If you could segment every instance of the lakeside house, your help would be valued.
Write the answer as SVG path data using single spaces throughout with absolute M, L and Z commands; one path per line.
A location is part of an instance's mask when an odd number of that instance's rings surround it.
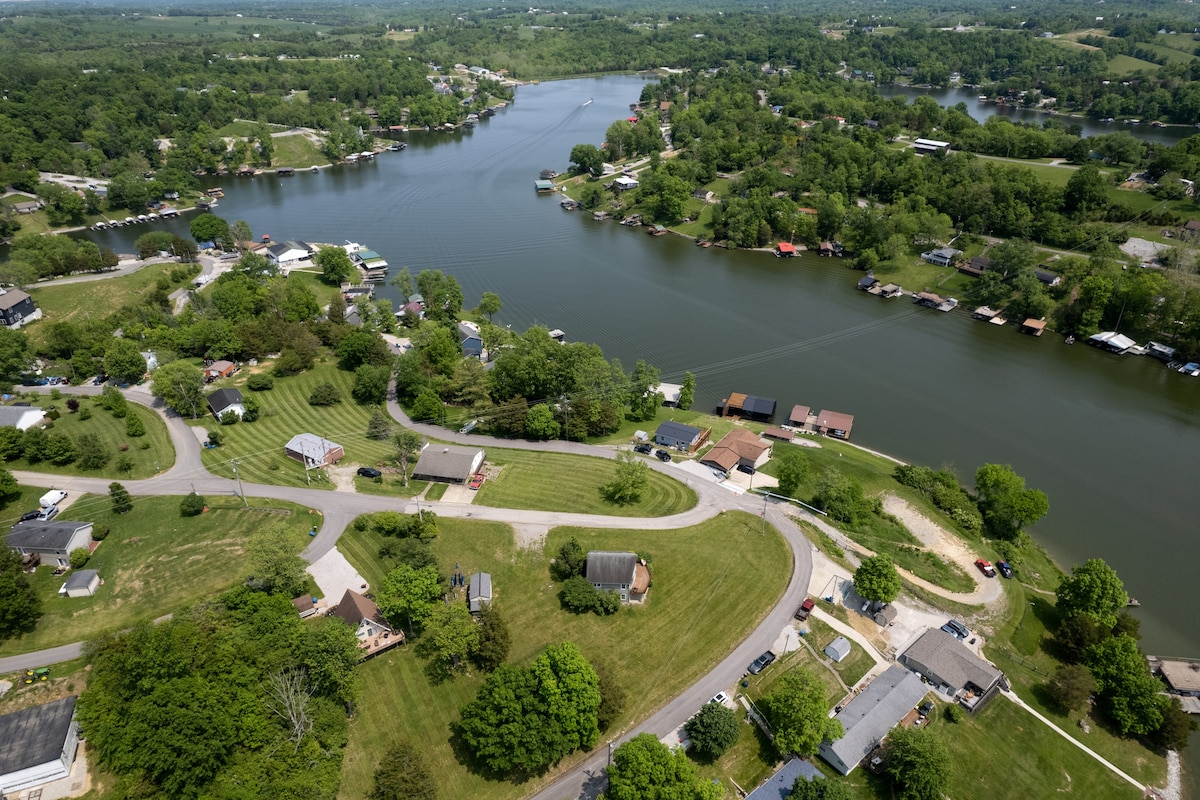
M 708 439 L 708 431 L 696 427 L 669 420 L 661 423 L 656 430 L 654 440 L 656 444 L 682 451 L 694 452 Z
M 11 288 L 6 290 L 0 288 L 0 324 L 10 329 L 18 329 L 27 323 L 42 318 L 42 312 L 33 299 L 27 293 L 20 289 Z
M 404 642 L 405 637 L 402 631 L 394 629 L 383 616 L 375 602 L 366 596 L 348 589 L 337 606 L 330 612 L 330 616 L 340 619 L 353 628 L 364 659 Z
M 771 444 L 765 441 L 752 431 L 744 428 L 735 428 L 718 442 L 699 459 L 700 463 L 727 473 L 735 469 L 742 468 L 755 471 L 769 460 L 771 452 Z
M 755 421 L 769 422 L 776 412 L 776 399 L 738 393 L 732 393 L 718 404 L 717 409 L 718 415 L 723 417 L 738 416 Z
M 958 637 L 943 630 L 931 628 L 921 635 L 898 659 L 900 663 L 923 677 L 940 693 L 960 703 L 970 712 L 977 712 L 993 696 L 1006 687 L 1003 673 L 969 649 Z
M 833 717 L 843 725 L 844 737 L 832 742 L 827 740 L 819 746 L 818 754 L 842 775 L 849 775 L 867 755 L 883 742 L 889 732 L 917 706 L 927 692 L 927 687 L 917 675 L 899 666 L 893 665 L 876 678 Z
M 962 255 L 962 251 L 949 247 L 941 247 L 927 252 L 921 253 L 920 257 L 927 262 L 936 266 L 940 266 L 944 267 L 953 265 L 958 257 Z

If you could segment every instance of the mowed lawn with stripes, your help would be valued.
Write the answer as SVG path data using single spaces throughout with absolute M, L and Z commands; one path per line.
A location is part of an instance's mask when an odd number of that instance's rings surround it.
M 492 574 L 494 603 L 506 621 L 512 637 L 511 664 L 528 665 L 547 645 L 574 641 L 592 663 L 604 662 L 628 694 L 624 712 L 613 728 L 618 731 L 647 716 L 707 672 L 753 629 L 782 595 L 791 572 L 792 556 L 781 536 L 755 516 L 731 511 L 689 528 L 662 531 L 555 528 L 544 541 L 518 546 L 509 525 L 439 517 L 439 534 L 431 546 L 445 575 L 457 564 L 466 576 L 482 570 Z M 352 720 L 339 797 L 360 800 L 370 794 L 374 772 L 390 747 L 401 740 L 413 743 L 423 752 L 436 779 L 439 799 L 474 797 L 505 800 L 531 794 L 533 784 L 490 780 L 469 769 L 451 743 L 451 727 L 461 707 L 473 698 L 484 677 L 476 670 L 438 684 L 430 681 L 411 644 L 384 653 L 359 667 L 362 694 Z M 653 582 L 644 606 L 624 608 L 614 616 L 573 615 L 560 608 L 559 585 L 549 578 L 549 560 L 572 535 L 585 550 L 621 550 L 642 553 L 649 561 Z M 384 537 L 350 526 L 339 542 L 339 548 L 367 580 L 377 585 L 392 564 L 378 556 Z M 562 770 L 587 755 L 581 752 L 563 763 Z

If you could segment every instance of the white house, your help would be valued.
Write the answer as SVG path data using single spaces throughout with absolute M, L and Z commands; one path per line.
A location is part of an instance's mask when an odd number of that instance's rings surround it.
M 288 266 L 307 259 L 314 255 L 316 251 L 307 243 L 299 241 L 286 241 L 269 246 L 266 251 L 266 257 L 273 263 L 281 267 Z
M 235 388 L 222 388 L 207 396 L 208 407 L 215 417 L 219 418 L 228 411 L 232 411 L 240 419 L 245 412 L 243 397 L 240 391 Z
M 613 188 L 617 191 L 623 191 L 639 188 L 639 182 L 635 178 L 623 175 L 614 179 L 613 184 Z
M 74 717 L 75 695 L 59 700 L 0 716 L 0 796 L 16 798 L 22 791 L 69 776 L 78 747 L 78 727 Z
M 23 431 L 43 423 L 44 419 L 44 411 L 40 408 L 29 406 L 0 406 L 0 427 L 11 426 Z

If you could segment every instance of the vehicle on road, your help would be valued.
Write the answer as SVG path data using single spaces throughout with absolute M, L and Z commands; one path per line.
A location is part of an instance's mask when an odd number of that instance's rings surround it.
M 993 578 L 996 576 L 996 572 L 991 563 L 984 559 L 976 559 L 975 566 L 987 577 Z
M 380 470 L 370 467 L 360 467 L 357 471 L 357 475 L 372 479 L 379 478 L 382 474 Z
M 634 446 L 634 451 L 639 453 L 646 454 L 651 454 L 653 449 L 651 445 L 647 443 L 639 443 Z
M 776 655 L 772 652 L 768 650 L 759 656 L 755 661 L 751 663 L 748 669 L 748 673 L 756 675 L 760 673 L 776 659 Z
M 794 615 L 796 619 L 803 621 L 807 619 L 815 606 L 815 601 L 811 598 L 806 598 L 799 607 Z
M 710 705 L 713 703 L 721 705 L 725 704 L 728 701 L 729 697 L 726 692 L 722 691 L 709 700 Z
M 664 462 L 668 462 L 672 461 L 670 453 L 665 450 L 660 449 L 655 452 L 655 456 L 660 460 Z
M 1014 575 L 1014 571 L 1011 566 L 1005 561 L 997 561 L 996 567 L 1002 576 L 1007 579 L 1011 579 Z
M 487 476 L 481 472 L 474 474 L 468 485 L 471 490 L 477 490 L 481 487 Z

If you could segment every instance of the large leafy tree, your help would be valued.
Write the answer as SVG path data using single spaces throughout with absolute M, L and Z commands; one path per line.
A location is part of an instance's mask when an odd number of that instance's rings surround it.
M 479 633 L 479 642 L 471 658 L 484 671 L 492 671 L 507 659 L 511 645 L 511 637 L 505 620 L 499 609 L 494 604 L 484 603 L 478 615 Z M 603 680 L 600 687 L 603 694 Z
M 437 783 L 420 749 L 407 742 L 403 742 L 390 748 L 374 774 L 374 786 L 367 800 L 437 800 Z
M 196 242 L 205 242 L 210 241 L 220 245 L 226 242 L 232 242 L 231 232 L 228 223 L 222 218 L 210 213 L 203 213 L 192 220 L 189 227 L 191 235 Z
M 685 729 L 695 751 L 703 758 L 710 760 L 716 760 L 731 746 L 736 742 L 740 734 L 739 724 L 735 713 L 723 704 L 708 703 L 685 724 Z
M 628 451 L 622 451 L 617 454 L 613 479 L 602 487 L 605 498 L 620 505 L 627 505 L 639 501 L 644 493 L 649 483 L 649 468 L 644 460 L 638 458 Z
M 468 659 L 476 653 L 480 642 L 480 628 L 464 603 L 453 603 L 449 605 L 436 605 L 426 622 L 416 649 L 417 654 L 427 659 L 431 674 L 440 679 L 466 669 Z
M 402 428 L 393 436 L 392 440 L 402 472 L 402 485 L 408 486 L 409 465 L 412 460 L 421 450 L 425 443 L 421 435 L 412 430 L 406 428 Z
M 527 669 L 502 664 L 485 680 L 476 697 L 462 709 L 456 728 L 465 745 L 482 766 L 496 775 L 528 775 L 540 773 L 577 749 L 594 746 L 598 737 L 597 714 L 600 703 L 599 681 L 595 671 L 576 645 L 570 642 L 548 648 Z
M 1123 735 L 1143 735 L 1152 733 L 1160 727 L 1168 702 L 1162 693 L 1162 684 L 1150 674 L 1145 657 L 1134 638 L 1124 633 L 1109 638 L 1091 647 L 1085 655 L 1085 662 L 1095 679 L 1108 713 Z
M 822 741 L 841 738 L 844 733 L 841 723 L 829 717 L 824 685 L 807 669 L 795 668 L 783 675 L 764 699 L 767 716 L 775 733 L 775 744 L 781 752 L 807 756 L 815 754 Z
M 376 591 L 376 601 L 382 613 L 389 619 L 407 621 L 411 632 L 424 623 L 432 613 L 442 596 L 443 589 L 441 579 L 436 568 L 430 565 L 416 570 L 408 564 L 401 564 L 386 575 L 384 580 Z
M 281 521 L 262 526 L 250 538 L 246 546 L 250 568 L 250 586 L 266 592 L 281 594 L 289 598 L 296 596 L 304 588 L 306 563 L 299 553 L 300 548 L 295 532 Z
M 142 378 L 146 371 L 146 361 L 139 351 L 138 345 L 133 341 L 122 338 L 117 338 L 112 341 L 105 350 L 104 357 L 104 370 L 110 377 L 119 383 L 136 383 Z
M 898 796 L 903 800 L 942 800 L 953 770 L 953 762 L 948 749 L 940 736 L 926 728 L 897 727 L 889 734 L 886 747 L 886 771 L 898 786 Z
M 1076 615 L 1085 615 L 1094 619 L 1103 627 L 1110 629 L 1116 624 L 1118 615 L 1129 602 L 1129 597 L 1116 573 L 1103 559 L 1093 558 L 1073 568 L 1070 576 L 1064 578 L 1056 589 L 1057 607 L 1061 615 L 1068 617 Z
M 41 598 L 31 585 L 22 568 L 22 559 L 16 552 L 5 547 L 0 552 L 0 642 L 33 630 L 42 614 Z
M 1026 488 L 1024 478 L 1017 475 L 1009 465 L 985 464 L 978 469 L 976 475 L 976 490 L 979 500 L 979 506 L 989 533 L 998 538 L 1012 540 L 1016 538 L 1023 527 L 1034 524 L 1049 511 L 1049 503 L 1044 491 Z
M 607 767 L 608 787 L 604 795 L 607 800 L 719 800 L 724 792 L 721 786 L 698 776 L 696 767 L 682 750 L 671 750 L 651 734 L 642 733 L 617 748 L 613 755 L 612 763 Z
M 151 392 L 180 414 L 188 414 L 194 419 L 199 417 L 204 405 L 203 387 L 204 383 L 203 375 L 198 367 L 186 361 L 176 361 L 164 365 L 155 370 L 152 377 Z
M 778 490 L 782 494 L 793 498 L 809 474 L 809 462 L 802 454 L 788 451 L 777 459 L 775 471 L 778 482 Z
M 335 286 L 350 279 L 354 275 L 355 268 L 344 248 L 333 246 L 326 246 L 319 249 L 313 259 L 314 263 L 321 269 L 323 281 Z
M 891 559 L 883 554 L 863 558 L 858 569 L 854 572 L 854 588 L 859 595 L 866 599 L 884 603 L 891 603 L 900 592 L 901 586 L 900 577 Z

